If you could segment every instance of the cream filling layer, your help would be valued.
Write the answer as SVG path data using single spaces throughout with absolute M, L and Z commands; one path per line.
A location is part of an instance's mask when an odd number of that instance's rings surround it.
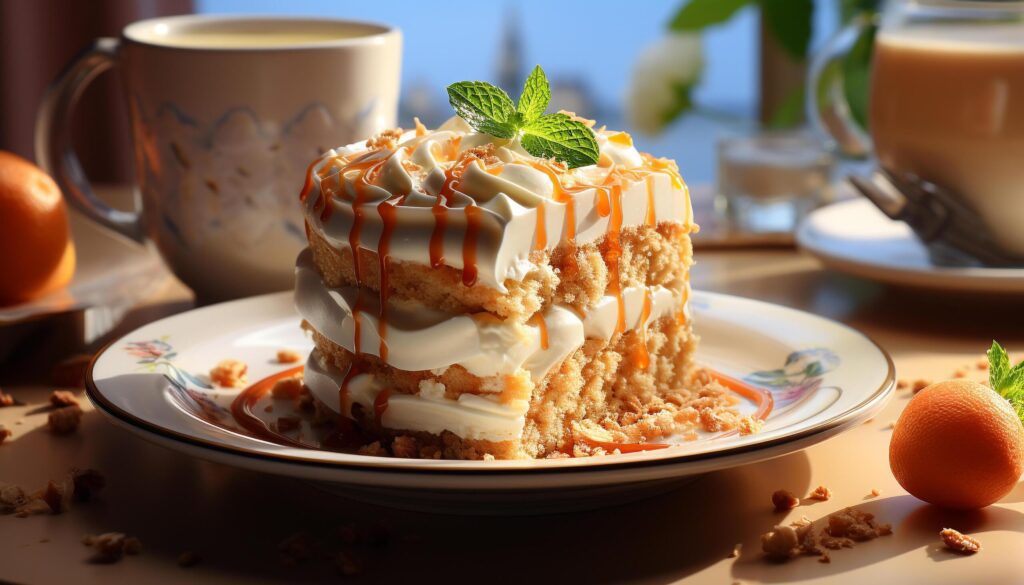
M 605 296 L 582 316 L 571 309 L 556 305 L 549 307 L 542 315 L 543 323 L 536 319 L 523 323 L 501 321 L 486 313 L 470 315 L 449 313 L 428 308 L 416 303 L 389 302 L 386 318 L 387 363 L 398 370 L 411 371 L 437 370 L 458 364 L 477 377 L 508 375 L 525 368 L 537 382 L 589 338 L 611 339 L 617 326 L 619 305 L 615 296 Z M 324 336 L 351 352 L 355 352 L 355 321 L 352 314 L 358 294 L 362 294 L 359 314 L 360 352 L 380 357 L 379 298 L 374 293 L 352 287 L 328 288 L 314 267 L 311 253 L 307 248 L 298 257 L 296 269 L 295 303 L 299 314 Z M 651 321 L 678 312 L 684 305 L 682 295 L 667 288 L 626 287 L 622 292 L 625 329 L 629 330 L 647 326 Z M 645 296 L 649 299 L 650 308 L 643 323 Z
M 544 163 L 512 143 L 472 132 L 462 119 L 454 118 L 437 130 L 420 136 L 410 132 L 400 137 L 397 149 L 369 152 L 362 142 L 330 151 L 312 167 L 312 190 L 305 202 L 305 215 L 312 228 L 338 249 L 349 247 L 356 207 L 360 213 L 359 246 L 375 252 L 379 249 L 384 222 L 378 206 L 396 195 L 402 195 L 394 209 L 394 229 L 389 242 L 389 256 L 395 260 L 430 265 L 430 241 L 439 222 L 433 208 L 445 183 L 445 170 L 454 164 L 442 155 L 456 139 L 459 151 L 489 143 L 496 144 L 496 155 L 504 162 L 500 175 L 487 172 L 478 162 L 467 165 L 457 190 L 448 195 L 441 246 L 444 265 L 463 270 L 468 205 L 480 207 L 478 231 L 474 244 L 477 282 L 506 293 L 505 280 L 521 280 L 533 267 L 528 255 L 536 249 L 551 249 L 571 237 L 580 245 L 596 241 L 608 233 L 611 221 L 609 188 L 584 188 L 564 195 L 571 203 L 556 200 L 553 179 L 532 165 Z M 580 185 L 603 185 L 612 169 L 632 171 L 631 179 L 621 181 L 622 228 L 667 221 L 693 226 L 693 217 L 688 189 L 670 173 L 645 168 L 642 157 L 631 144 L 612 137 L 622 134 L 599 130 L 596 134 L 605 164 L 572 169 L 565 180 Z M 353 166 L 372 164 L 376 159 L 382 163 L 371 185 L 360 182 L 360 173 Z M 324 192 L 330 197 L 331 213 L 322 214 Z M 359 162 L 338 167 L 338 156 Z
M 521 437 L 525 423 L 525 415 L 529 406 L 525 399 L 504 404 L 492 398 L 468 394 L 461 395 L 457 400 L 443 397 L 443 393 L 423 393 L 415 395 L 391 393 L 380 421 L 385 428 L 413 431 L 422 431 L 438 434 L 446 430 L 466 439 L 497 441 L 515 440 Z M 341 411 L 340 389 L 346 374 L 320 359 L 317 351 L 313 351 L 307 361 L 304 380 L 311 393 L 328 407 L 337 412 Z M 384 389 L 371 374 L 359 374 L 351 377 L 347 386 L 347 408 L 343 415 L 352 419 L 351 406 L 357 404 L 372 414 L 377 395 Z

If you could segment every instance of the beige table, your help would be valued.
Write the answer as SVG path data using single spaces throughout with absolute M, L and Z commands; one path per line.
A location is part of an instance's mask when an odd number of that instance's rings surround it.
M 910 396 L 900 390 L 883 414 L 871 422 L 816 447 L 777 460 L 707 475 L 672 493 L 646 501 L 590 512 L 544 517 L 466 518 L 403 512 L 352 503 L 293 480 L 257 474 L 192 459 L 146 443 L 112 426 L 89 407 L 78 435 L 57 438 L 44 431 L 47 386 L 8 386 L 28 406 L 0 409 L 0 421 L 15 433 L 0 449 L 0 480 L 36 487 L 76 466 L 98 468 L 110 482 L 100 501 L 79 505 L 66 514 L 25 518 L 0 517 L 0 579 L 20 583 L 208 583 L 334 581 L 341 579 L 328 561 L 310 561 L 292 569 L 280 566 L 277 543 L 298 530 L 330 535 L 346 521 L 381 522 L 393 536 L 388 546 L 355 550 L 365 566 L 356 583 L 664 583 L 803 582 L 867 584 L 904 583 L 1024 583 L 1024 487 L 1020 486 L 998 505 L 970 515 L 944 513 L 925 506 L 899 489 L 887 465 L 888 428 Z M 822 314 L 857 327 L 878 340 L 894 357 L 900 378 L 942 378 L 964 364 L 973 363 L 994 337 L 1020 353 L 1024 342 L 1020 300 L 921 296 L 829 273 L 793 250 L 753 251 L 700 252 L 694 279 L 698 287 L 766 300 Z M 833 553 L 831 565 L 804 558 L 779 566 L 760 559 L 758 536 L 774 524 L 806 515 L 813 519 L 856 504 L 894 525 L 895 535 Z M 86 564 L 89 550 L 79 542 L 83 534 L 119 531 L 138 536 L 146 546 L 143 554 L 109 566 Z M 782 515 L 771 512 L 769 494 L 782 487 L 803 495 L 821 483 L 833 489 L 835 498 Z M 171 279 L 157 297 L 129 318 L 129 328 L 187 305 L 187 291 Z M 956 557 L 938 547 L 937 531 L 950 525 L 979 536 L 985 549 L 973 557 Z M 37 364 L 6 368 L 26 380 L 46 380 L 49 370 Z M 202 564 L 185 570 L 174 561 L 182 551 L 193 551 L 204 557 Z M 744 545 L 739 559 L 727 558 L 737 542 Z M 881 489 L 881 497 L 868 497 L 873 488 Z

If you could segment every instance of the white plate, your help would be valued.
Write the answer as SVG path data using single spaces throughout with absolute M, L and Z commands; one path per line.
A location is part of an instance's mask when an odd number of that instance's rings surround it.
M 236 429 L 228 408 L 238 391 L 209 388 L 205 373 L 221 359 L 232 358 L 247 362 L 251 382 L 287 368 L 275 362 L 278 348 L 310 349 L 288 292 L 266 295 L 197 309 L 149 324 L 112 343 L 93 360 L 87 375 L 88 394 L 97 407 L 120 426 L 169 448 L 221 463 L 320 482 L 357 499 L 369 499 L 395 506 L 453 511 L 498 511 L 495 506 L 516 501 L 516 512 L 591 507 L 669 488 L 671 483 L 696 474 L 775 457 L 807 447 L 863 422 L 883 407 L 893 388 L 894 372 L 891 360 L 877 345 L 851 328 L 810 314 L 757 301 L 711 293 L 694 292 L 691 303 L 701 342 L 697 360 L 722 372 L 771 390 L 776 405 L 761 432 L 753 435 L 709 436 L 658 450 L 591 458 L 512 461 L 463 461 L 386 458 L 284 446 L 258 439 Z
M 925 249 L 906 224 L 888 218 L 866 199 L 859 198 L 830 205 L 812 212 L 801 225 L 797 233 L 797 241 L 800 247 L 817 257 L 829 268 L 877 281 L 899 285 L 955 292 L 979 292 L 1005 294 L 1024 292 L 1024 268 L 973 268 L 939 267 L 932 264 Z

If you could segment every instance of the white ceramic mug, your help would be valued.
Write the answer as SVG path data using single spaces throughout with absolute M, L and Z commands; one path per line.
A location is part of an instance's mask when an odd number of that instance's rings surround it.
M 102 38 L 78 57 L 50 88 L 38 115 L 36 137 L 37 160 L 55 178 L 72 204 L 100 223 L 137 241 L 151 240 L 177 276 L 205 300 L 227 299 L 292 287 L 295 257 L 306 242 L 298 197 L 308 165 L 324 150 L 365 138 L 396 123 L 401 53 L 401 33 L 393 27 L 339 20 L 261 17 L 181 16 L 138 21 L 126 27 L 119 38 Z M 130 111 L 135 157 L 137 211 L 112 209 L 94 195 L 71 146 L 69 118 L 80 93 L 91 80 L 109 68 L 119 69 Z

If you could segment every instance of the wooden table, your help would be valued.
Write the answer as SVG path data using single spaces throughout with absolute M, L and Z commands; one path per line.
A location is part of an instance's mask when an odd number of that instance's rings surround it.
M 298 530 L 331 535 L 344 523 L 383 524 L 393 536 L 385 547 L 355 549 L 364 566 L 354 583 L 665 583 L 804 582 L 837 583 L 1024 583 L 1024 487 L 1019 486 L 1002 503 L 971 515 L 935 511 L 900 490 L 886 463 L 889 428 L 911 395 L 901 390 L 878 418 L 824 444 L 775 460 L 706 475 L 674 492 L 645 501 L 591 512 L 539 517 L 456 517 L 397 511 L 349 502 L 297 481 L 206 463 L 152 445 L 116 428 L 87 406 L 82 429 L 72 437 L 54 437 L 45 431 L 47 392 L 48 365 L 30 358 L 47 352 L 25 347 L 3 370 L 23 383 L 5 387 L 28 405 L 0 410 L 0 422 L 15 433 L 0 449 L 0 480 L 35 488 L 63 475 L 71 466 L 98 468 L 110 482 L 99 501 L 78 505 L 66 514 L 25 518 L 0 517 L 0 580 L 21 583 L 147 583 L 332 582 L 341 579 L 329 561 L 317 560 L 286 568 L 278 560 L 277 545 Z M 820 270 L 815 261 L 793 250 L 700 251 L 693 279 L 698 288 L 757 298 L 814 312 L 850 324 L 871 336 L 893 355 L 900 378 L 942 378 L 962 365 L 974 363 L 995 337 L 1017 353 L 1024 349 L 1021 303 L 1015 299 L 943 297 L 896 290 Z M 759 535 L 774 525 L 806 515 L 814 520 L 847 506 L 858 506 L 893 524 L 895 534 L 834 553 L 830 565 L 806 556 L 785 564 L 767 564 L 760 556 Z M 87 564 L 90 551 L 80 543 L 82 535 L 119 531 L 140 537 L 146 550 L 115 565 Z M 120 332 L 189 306 L 189 292 L 170 277 L 160 294 L 128 317 Z M 835 498 L 783 514 L 772 513 L 769 496 L 782 487 L 804 496 L 820 483 L 833 489 Z M 948 525 L 979 536 L 985 549 L 974 557 L 959 557 L 940 549 L 937 532 Z M 197 567 L 180 568 L 175 560 L 182 551 L 194 551 L 204 559 Z M 736 543 L 744 546 L 738 559 L 728 558 Z

